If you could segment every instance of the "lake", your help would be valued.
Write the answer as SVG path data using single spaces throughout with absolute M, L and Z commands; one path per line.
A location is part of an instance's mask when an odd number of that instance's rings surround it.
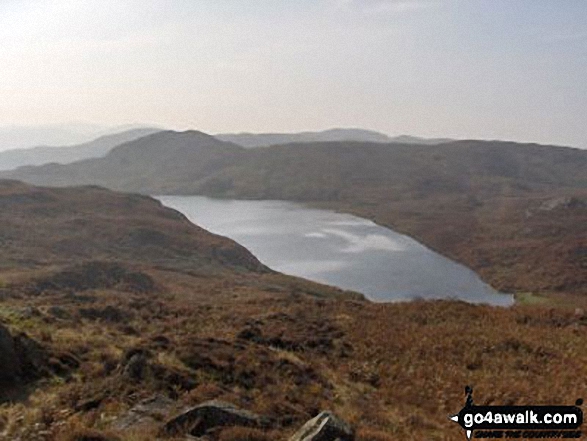
M 214 199 L 198 196 L 159 196 L 159 200 L 165 205 L 181 212 L 192 222 L 214 233 L 231 238 L 248 249 L 263 263 L 276 271 L 362 293 L 374 301 L 402 301 L 416 299 L 458 299 L 470 302 L 507 306 L 513 303 L 513 296 L 499 293 L 486 284 L 471 270 L 434 252 L 413 239 L 358 217 L 326 210 L 309 208 L 295 203 L 279 201 L 258 201 Z

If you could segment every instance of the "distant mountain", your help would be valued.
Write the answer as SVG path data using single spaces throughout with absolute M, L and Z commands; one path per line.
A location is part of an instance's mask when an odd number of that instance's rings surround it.
M 108 134 L 106 127 L 91 124 L 79 123 L 67 123 L 63 124 L 56 124 L 21 126 L 0 126 L 0 150 L 27 148 L 40 145 L 72 145 L 87 142 L 99 136 Z
M 382 198 L 397 194 L 424 197 L 435 194 L 478 192 L 499 194 L 516 187 L 529 190 L 564 187 L 587 187 L 587 152 L 579 149 L 495 141 L 457 141 L 440 144 L 433 149 L 417 144 L 358 142 L 350 141 L 289 144 L 251 150 L 198 131 L 161 131 L 117 146 L 102 158 L 92 158 L 66 165 L 49 164 L 38 167 L 29 166 L 1 173 L 1 177 L 17 179 L 40 185 L 98 184 L 121 190 L 153 194 L 211 193 L 230 197 L 275 198 L 304 201 L 342 199 L 358 199 L 380 194 Z
M 67 164 L 85 159 L 102 157 L 115 147 L 121 144 L 161 131 L 160 128 L 148 127 L 120 126 L 120 132 L 106 134 L 90 141 L 74 145 L 60 146 L 43 145 L 27 148 L 17 148 L 0 151 L 0 171 L 14 169 L 22 166 L 47 164 L 52 163 Z M 219 140 L 236 144 L 248 148 L 254 148 L 280 144 L 301 143 L 347 141 L 433 145 L 449 142 L 449 139 L 428 139 L 404 135 L 396 137 L 392 137 L 373 131 L 358 129 L 333 129 L 320 132 L 306 132 L 287 134 L 253 134 L 249 133 L 237 134 L 221 134 L 214 136 Z M 2 134 L 0 128 L 0 139 Z
M 28 166 L 2 173 L 3 176 L 21 178 L 29 182 L 44 183 L 54 186 L 62 186 L 86 184 L 95 184 L 115 189 L 153 194 L 170 194 L 184 192 L 186 188 L 191 188 L 193 182 L 198 182 L 212 171 L 222 169 L 236 161 L 247 152 L 243 147 L 219 140 L 212 136 L 196 131 L 179 132 L 162 131 L 117 146 L 102 158 L 87 159 L 70 164 L 48 164 L 38 167 Z
M 403 135 L 396 137 L 390 137 L 382 133 L 374 131 L 361 129 L 346 129 L 336 128 L 328 130 L 315 132 L 285 133 L 265 133 L 255 134 L 251 133 L 221 134 L 215 135 L 215 137 L 224 141 L 232 142 L 247 148 L 265 147 L 274 145 L 296 143 L 347 141 L 386 143 L 396 142 L 408 144 L 418 144 L 433 145 L 451 141 L 448 139 L 428 139 Z
M 137 128 L 113 134 L 102 136 L 94 140 L 77 145 L 61 147 L 40 146 L 31 148 L 21 149 L 13 149 L 0 152 L 0 170 L 10 170 L 21 166 L 30 165 L 40 165 L 50 163 L 54 163 L 65 164 L 75 162 L 83 159 L 103 156 L 116 146 L 151 134 L 161 130 L 156 128 Z
M 408 144 L 434 145 L 436 145 L 456 141 L 449 138 L 425 138 L 406 135 L 401 135 L 391 138 L 390 142 Z
M 119 133 L 136 129 L 149 128 L 157 128 L 162 131 L 164 129 L 154 124 L 127 124 L 115 126 L 108 126 L 93 124 L 72 122 L 74 123 L 70 123 L 35 125 L 22 125 L 0 126 L 0 152 L 8 150 L 31 148 L 39 146 L 71 146 L 89 142 L 99 137 Z
M 39 167 L 23 167 L 13 171 L 0 173 L 0 177 L 23 180 L 38 185 L 65 186 L 75 184 L 95 184 L 118 190 L 155 194 L 200 194 L 218 197 L 301 201 L 360 215 L 414 237 L 430 247 L 471 267 L 496 288 L 506 291 L 587 293 L 587 274 L 584 270 L 584 258 L 587 245 L 587 151 L 562 147 L 494 141 L 459 141 L 443 143 L 433 147 L 407 143 L 325 142 L 289 144 L 251 150 L 196 131 L 179 133 L 167 130 L 118 146 L 102 158 L 89 159 L 67 165 L 52 164 Z

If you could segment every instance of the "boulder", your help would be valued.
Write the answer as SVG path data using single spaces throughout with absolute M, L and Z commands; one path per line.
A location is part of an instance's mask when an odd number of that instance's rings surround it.
M 127 414 L 117 420 L 113 425 L 113 429 L 120 430 L 138 430 L 146 426 L 150 426 L 157 423 L 162 420 L 163 416 L 168 414 L 175 403 L 174 401 L 164 396 L 158 395 L 141 402 L 129 410 Z
M 25 385 L 42 377 L 50 373 L 49 360 L 49 356 L 45 349 L 38 343 L 23 333 L 13 336 L 6 327 L 0 324 L 0 403 L 19 397 Z
M 14 347 L 19 360 L 19 364 L 22 378 L 28 382 L 49 374 L 49 356 L 45 348 L 34 340 L 30 338 L 24 333 L 20 333 L 13 338 Z
M 245 410 L 240 409 L 231 404 L 219 401 L 212 400 L 189 409 L 183 413 L 167 422 L 162 429 L 162 435 L 171 436 L 175 436 L 190 435 L 200 437 L 210 430 L 216 427 L 238 426 L 247 427 L 266 427 L 267 421 L 259 416 Z
M 6 327 L 0 325 L 0 382 L 12 382 L 29 381 L 34 380 L 48 373 L 48 354 L 40 344 L 33 340 L 23 333 L 13 336 Z
M 12 382 L 20 376 L 21 372 L 20 364 L 18 355 L 17 355 L 14 343 L 14 339 L 8 330 L 5 326 L 0 325 L 0 383 Z
M 321 412 L 319 415 L 305 423 L 290 439 L 290 441 L 333 441 L 337 440 L 344 441 L 354 441 L 354 432 L 348 424 L 330 412 Z
M 125 366 L 122 374 L 131 380 L 136 381 L 141 381 L 145 379 L 148 375 L 151 370 L 148 357 L 143 354 L 138 353 L 132 356 L 128 362 Z
M 133 348 L 126 351 L 121 362 L 123 375 L 127 377 L 130 380 L 137 381 L 141 381 L 145 379 L 151 371 L 151 366 L 149 362 L 153 355 L 148 349 L 140 348 Z
M 196 387 L 197 383 L 190 372 L 167 366 L 157 363 L 154 359 L 154 353 L 146 348 L 137 347 L 127 350 L 123 356 L 118 368 L 118 372 L 127 380 L 133 383 L 140 383 L 148 380 L 152 382 L 152 386 L 167 390 L 170 396 L 175 396 L 178 390 L 190 390 Z

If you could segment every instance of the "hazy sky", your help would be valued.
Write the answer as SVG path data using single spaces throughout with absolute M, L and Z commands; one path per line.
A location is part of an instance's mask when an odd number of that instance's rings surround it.
M 58 123 L 77 121 L 106 125 L 152 123 L 176 129 L 194 128 L 211 133 L 237 131 L 295 131 L 342 127 L 363 127 L 394 134 L 467 138 L 498 138 L 587 147 L 587 0 L 262 0 L 0 0 L 0 126 Z

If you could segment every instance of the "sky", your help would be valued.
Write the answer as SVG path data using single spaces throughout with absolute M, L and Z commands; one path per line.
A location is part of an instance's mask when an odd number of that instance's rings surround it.
M 409 134 L 416 136 L 513 140 L 587 147 L 587 1 L 579 0 L 180 0 L 0 0 L 0 127 L 79 123 L 107 126 L 151 124 L 179 130 L 195 129 L 210 133 L 235 132 L 290 132 L 338 127 L 356 127 L 377 130 L 390 135 Z

